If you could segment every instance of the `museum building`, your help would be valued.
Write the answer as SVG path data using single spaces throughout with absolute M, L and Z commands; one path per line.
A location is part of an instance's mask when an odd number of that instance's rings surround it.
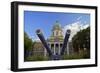
M 48 38 L 46 40 L 48 44 L 48 45 L 52 50 L 53 54 L 59 53 L 57 54 L 59 54 L 61 50 L 64 39 L 63 31 L 61 25 L 58 21 L 56 21 L 51 31 L 52 31 L 51 36 Z M 45 48 L 42 44 L 41 41 L 39 41 L 35 43 L 33 47 L 33 55 L 36 55 L 47 56 L 48 54 Z M 64 54 L 69 54 L 69 49 L 68 46 L 65 50 Z M 67 43 L 66 45 L 68 45 Z M 44 37 L 45 37 L 45 36 L 44 35 Z M 70 43 L 70 45 L 71 45 L 71 44 Z

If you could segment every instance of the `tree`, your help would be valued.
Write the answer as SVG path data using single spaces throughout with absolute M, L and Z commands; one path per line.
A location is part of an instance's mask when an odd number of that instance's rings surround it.
M 24 34 L 24 55 L 25 53 L 24 57 L 25 59 L 28 55 L 29 57 L 32 53 L 32 49 L 33 45 L 32 38 L 31 40 L 25 31 Z
M 82 51 L 85 47 L 87 50 L 90 50 L 90 27 L 87 28 L 80 31 L 72 38 L 72 42 L 73 46 L 75 52 L 79 52 L 79 47 Z

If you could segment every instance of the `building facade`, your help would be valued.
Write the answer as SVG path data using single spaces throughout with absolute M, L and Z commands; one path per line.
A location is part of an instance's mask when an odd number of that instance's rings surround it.
M 51 31 L 51 33 L 50 37 L 46 39 L 48 46 L 52 49 L 52 53 L 55 54 L 57 53 L 60 54 L 62 47 L 64 39 L 64 37 L 61 25 L 60 24 L 58 21 L 56 21 Z M 46 50 L 43 46 L 41 42 L 36 42 L 33 47 L 34 50 L 33 51 L 34 56 L 35 54 L 39 54 L 42 55 L 47 56 L 48 54 Z M 66 47 L 64 54 L 68 54 L 68 50 Z M 67 44 L 66 43 L 66 45 L 67 45 Z
M 62 29 L 58 21 L 57 20 L 52 29 L 52 31 L 51 35 L 47 40 L 47 42 L 49 46 L 52 50 L 53 54 L 59 53 L 57 54 L 59 54 L 61 50 L 64 38 L 63 36 Z M 45 50 L 45 52 L 46 52 L 46 51 Z

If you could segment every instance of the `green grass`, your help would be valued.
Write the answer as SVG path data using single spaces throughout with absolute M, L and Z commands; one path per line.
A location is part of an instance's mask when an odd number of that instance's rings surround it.
M 25 61 L 43 61 L 48 60 L 48 57 L 40 56 L 30 56 L 26 58 Z
M 71 59 L 85 59 L 90 58 L 89 52 L 85 52 L 81 51 L 80 53 L 76 53 L 69 55 L 65 55 L 61 58 L 68 60 Z
M 67 60 L 80 59 L 85 59 L 90 58 L 90 53 L 88 52 L 80 51 L 80 53 L 75 53 L 68 55 L 66 55 L 62 56 L 62 60 Z M 25 61 L 48 61 L 49 59 L 49 57 L 45 57 L 40 55 L 33 55 L 35 56 L 30 56 L 25 58 Z

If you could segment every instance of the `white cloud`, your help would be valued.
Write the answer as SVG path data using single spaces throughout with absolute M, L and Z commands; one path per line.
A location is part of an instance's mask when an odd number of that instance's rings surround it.
M 81 20 L 82 16 L 81 16 L 76 19 L 77 21 Z
M 40 39 L 39 38 L 36 38 L 32 39 L 33 41 L 40 42 Z
M 87 22 L 85 20 L 84 23 L 81 23 L 82 16 L 79 17 L 75 20 L 77 21 L 70 24 L 65 25 L 63 28 L 63 34 L 65 37 L 66 30 L 70 29 L 71 31 L 70 38 L 69 36 L 69 41 L 71 41 L 73 36 L 76 34 L 77 34 L 77 32 L 83 29 L 85 29 L 89 26 L 91 25 L 85 23 Z M 36 36 L 32 36 L 33 39 L 31 40 L 35 41 L 40 42 L 40 39 Z M 45 37 L 46 40 L 48 37 Z
M 64 36 L 66 32 L 66 30 L 70 29 L 71 31 L 70 38 L 69 36 L 69 41 L 71 41 L 73 36 L 79 31 L 83 29 L 85 29 L 90 25 L 88 24 L 84 24 L 84 25 L 79 21 L 77 21 L 71 24 L 66 24 L 68 25 L 64 26 L 63 31 Z

